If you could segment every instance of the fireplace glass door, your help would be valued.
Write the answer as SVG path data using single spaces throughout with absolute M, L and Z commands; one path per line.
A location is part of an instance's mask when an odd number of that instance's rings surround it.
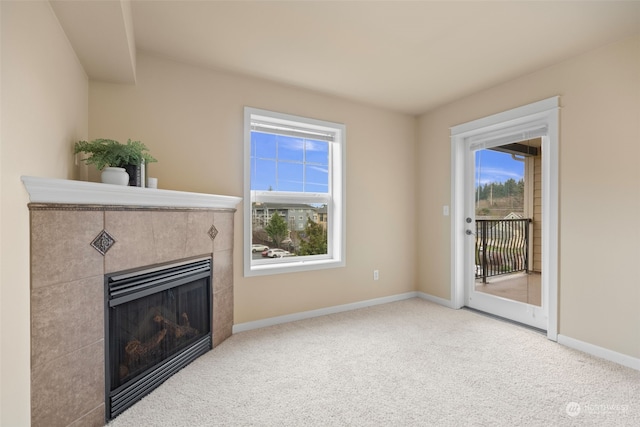
M 211 347 L 211 293 L 210 289 L 211 259 L 198 262 L 144 270 L 107 276 L 108 347 L 106 354 L 108 369 L 107 375 L 109 402 L 108 418 L 112 418 L 149 392 L 171 375 Z

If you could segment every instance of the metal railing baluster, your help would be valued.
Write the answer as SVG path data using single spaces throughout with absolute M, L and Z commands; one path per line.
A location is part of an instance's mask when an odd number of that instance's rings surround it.
M 524 219 L 476 220 L 476 262 L 478 267 L 475 274 L 476 278 L 482 278 L 483 283 L 487 283 L 487 278 L 490 277 L 522 271 L 529 271 L 529 246 L 530 242 L 529 225 L 533 220 L 529 218 Z

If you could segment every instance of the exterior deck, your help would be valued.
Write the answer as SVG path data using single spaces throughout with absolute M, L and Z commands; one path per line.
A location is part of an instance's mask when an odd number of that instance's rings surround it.
M 484 284 L 482 278 L 476 279 L 475 286 L 476 291 L 537 306 L 541 306 L 541 274 L 535 273 L 519 272 L 505 275 L 490 277 Z

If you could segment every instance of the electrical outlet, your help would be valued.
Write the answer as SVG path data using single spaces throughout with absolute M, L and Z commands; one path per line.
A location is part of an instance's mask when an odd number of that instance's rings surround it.
M 373 273 L 373 280 L 377 281 L 378 279 L 379 281 L 379 270 L 374 270 Z

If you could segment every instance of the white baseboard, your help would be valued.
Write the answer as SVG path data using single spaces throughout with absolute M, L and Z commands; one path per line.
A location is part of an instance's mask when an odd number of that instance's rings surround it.
M 347 304 L 335 306 L 314 310 L 296 313 L 233 325 L 232 333 L 237 333 L 260 328 L 301 320 L 316 317 L 368 307 L 408 299 L 418 297 L 418 292 L 408 292 L 401 294 L 368 300 Z
M 560 344 L 606 360 L 611 361 L 636 370 L 640 370 L 640 359 L 620 353 L 614 351 L 566 336 L 559 334 L 557 336 L 557 342 Z
M 455 308 L 450 300 L 445 299 L 421 292 L 417 292 L 418 297 L 435 303 L 449 308 Z
M 566 336 L 559 334 L 557 336 L 557 343 L 583 352 L 636 370 L 640 370 L 640 359 L 620 353 Z M 417 292 L 417 297 L 451 308 L 455 308 L 450 300 L 445 299 L 421 292 Z

